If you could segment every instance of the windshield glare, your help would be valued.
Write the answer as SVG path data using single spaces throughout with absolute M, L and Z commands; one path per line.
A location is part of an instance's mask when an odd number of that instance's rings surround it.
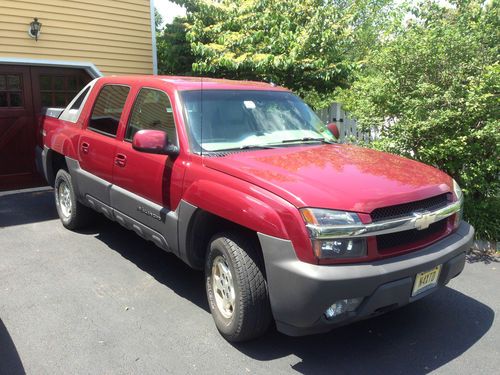
M 190 135 L 190 139 L 192 150 L 199 153 L 200 147 L 205 151 L 218 151 L 251 147 L 268 147 L 287 144 L 302 143 L 325 140 L 334 143 L 334 138 L 323 123 L 308 106 L 292 93 L 279 91 L 221 90 L 183 91 L 181 94 Z

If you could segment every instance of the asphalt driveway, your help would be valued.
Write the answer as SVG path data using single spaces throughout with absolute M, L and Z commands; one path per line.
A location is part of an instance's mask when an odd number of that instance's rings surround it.
M 232 374 L 270 374 L 293 373 L 316 374 L 421 374 L 432 372 L 443 374 L 500 374 L 500 326 L 496 317 L 500 311 L 500 264 L 491 258 L 470 259 L 463 274 L 441 290 L 427 298 L 399 310 L 322 335 L 302 338 L 290 338 L 273 331 L 262 339 L 237 346 L 229 344 L 220 337 L 212 321 L 205 298 L 202 274 L 190 269 L 180 261 L 119 226 L 99 216 L 86 232 L 71 232 L 63 228 L 57 217 L 51 191 L 0 196 L 0 374 L 165 374 L 169 373 Z

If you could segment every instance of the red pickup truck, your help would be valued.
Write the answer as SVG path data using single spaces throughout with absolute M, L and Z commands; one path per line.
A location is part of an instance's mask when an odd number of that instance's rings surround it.
M 54 186 L 57 209 L 63 225 L 75 230 L 88 222 L 92 210 L 97 211 L 164 249 L 175 254 L 190 266 L 205 272 L 207 298 L 217 328 L 228 341 L 243 341 L 262 335 L 274 320 L 278 330 L 291 336 L 324 332 L 338 326 L 380 314 L 422 298 L 444 285 L 462 271 L 475 230 L 461 218 L 463 198 L 460 188 L 452 178 L 435 168 L 397 156 L 336 142 L 334 135 L 306 104 L 286 89 L 263 83 L 179 77 L 141 77 L 101 77 L 86 86 L 65 109 L 43 119 L 43 147 L 38 152 L 45 177 Z

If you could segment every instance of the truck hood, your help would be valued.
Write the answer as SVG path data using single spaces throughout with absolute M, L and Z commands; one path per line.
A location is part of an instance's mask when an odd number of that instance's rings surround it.
M 317 207 L 368 213 L 376 208 L 419 200 L 443 193 L 452 191 L 452 179 L 444 173 L 434 168 L 418 162 L 387 153 L 350 145 L 338 144 L 334 145 L 305 145 L 272 149 L 245 151 L 218 157 L 204 157 L 204 166 L 233 176 L 270 191 L 288 201 L 297 207 Z

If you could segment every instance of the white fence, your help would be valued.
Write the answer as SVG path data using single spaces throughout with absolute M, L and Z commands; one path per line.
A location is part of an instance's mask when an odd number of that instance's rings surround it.
M 342 108 L 341 103 L 334 103 L 330 106 L 331 107 L 316 111 L 317 115 L 326 123 L 336 123 L 339 129 L 340 133 L 340 142 L 349 142 L 350 139 L 354 139 L 366 142 L 371 142 L 371 135 L 367 133 L 363 133 L 358 130 L 356 121 L 348 116 L 348 115 Z

